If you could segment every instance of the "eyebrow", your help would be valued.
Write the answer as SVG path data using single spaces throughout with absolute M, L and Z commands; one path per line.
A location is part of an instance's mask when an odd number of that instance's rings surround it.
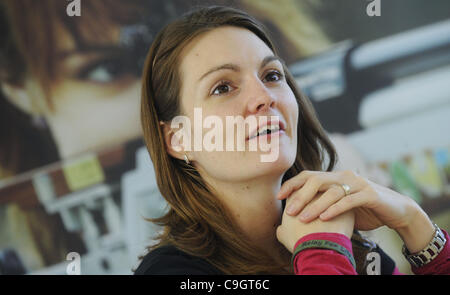
M 212 73 L 221 70 L 226 70 L 224 69 L 232 70 L 236 72 L 237 72 L 241 71 L 239 66 L 235 64 L 234 64 L 229 63 L 214 67 L 201 76 L 198 81 L 199 82 L 207 76 Z M 284 64 L 283 63 L 280 57 L 273 55 L 269 56 L 266 56 L 262 61 L 260 65 L 260 68 L 262 68 L 267 64 L 277 59 L 280 63 Z

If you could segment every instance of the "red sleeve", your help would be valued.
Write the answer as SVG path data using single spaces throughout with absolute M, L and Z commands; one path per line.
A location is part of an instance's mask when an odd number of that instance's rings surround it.
M 336 275 L 340 274 L 349 275 L 358 275 L 347 257 L 333 250 L 323 249 L 306 249 L 297 254 L 294 261 L 294 270 L 297 275 L 309 274 L 314 275 Z M 449 235 L 445 230 L 441 229 L 445 236 L 447 241 L 439 255 L 428 264 L 419 268 L 412 266 L 413 273 L 417 275 L 431 275 L 435 274 L 440 275 L 450 275 L 450 254 Z M 353 254 L 351 241 L 347 236 L 336 233 L 314 233 L 305 236 L 296 242 L 295 249 L 300 243 L 312 240 L 326 240 L 337 243 L 343 246 Z M 396 266 L 392 275 L 402 275 Z
M 436 258 L 435 258 L 429 263 L 419 268 L 412 266 L 411 269 L 414 274 L 419 275 L 450 275 L 450 255 L 449 234 L 445 230 L 441 229 L 445 236 L 447 240 L 442 250 Z
M 356 271 L 347 257 L 333 250 L 325 249 L 305 249 L 297 254 L 294 261 L 294 270 L 296 275 L 340 275 L 338 274 L 347 275 L 357 275 Z M 345 235 L 337 233 L 313 233 L 305 236 L 298 240 L 294 248 L 294 249 L 301 243 L 311 240 L 326 240 L 337 243 L 343 246 L 353 255 L 351 240 Z

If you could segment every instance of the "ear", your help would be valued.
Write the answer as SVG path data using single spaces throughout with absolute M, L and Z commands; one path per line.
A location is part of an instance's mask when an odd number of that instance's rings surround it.
M 174 129 L 171 128 L 170 125 L 161 121 L 160 124 L 163 133 L 166 149 L 169 155 L 170 155 L 175 158 L 182 160 L 184 160 L 185 151 L 185 147 L 181 141 L 181 138 L 178 131 Z

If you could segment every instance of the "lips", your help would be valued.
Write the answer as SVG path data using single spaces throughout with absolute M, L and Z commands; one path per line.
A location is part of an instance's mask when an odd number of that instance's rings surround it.
M 279 132 L 280 131 L 284 131 L 285 129 L 285 125 L 282 121 L 276 120 L 270 120 L 272 121 L 267 121 L 267 122 L 260 125 L 255 129 L 250 132 L 246 139 L 247 141 L 257 137 L 259 136 L 266 135 Z

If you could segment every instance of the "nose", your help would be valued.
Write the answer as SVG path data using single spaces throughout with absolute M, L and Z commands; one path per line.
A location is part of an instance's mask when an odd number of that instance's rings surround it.
M 274 108 L 276 104 L 276 99 L 273 93 L 265 86 L 263 82 L 258 79 L 252 79 L 249 89 L 248 96 L 249 97 L 247 107 L 248 105 L 248 112 L 252 114 L 260 112 L 267 112 L 270 108 Z

